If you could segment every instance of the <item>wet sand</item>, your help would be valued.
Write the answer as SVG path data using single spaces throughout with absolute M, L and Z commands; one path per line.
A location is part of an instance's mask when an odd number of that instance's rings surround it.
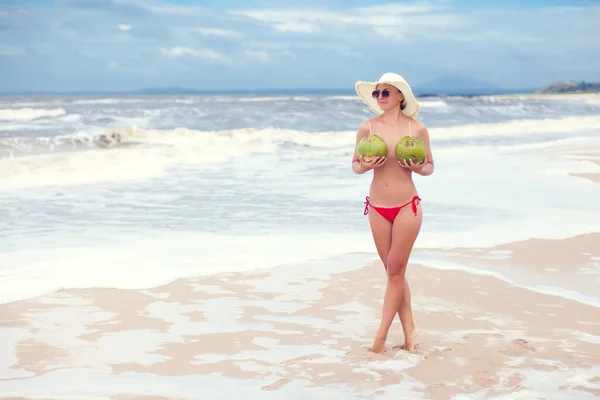
M 399 321 L 395 321 L 389 334 L 386 353 L 376 354 L 368 351 L 379 322 L 385 282 L 383 267 L 378 261 L 339 273 L 329 273 L 325 265 L 321 273 L 284 268 L 179 280 L 164 286 L 140 291 L 109 289 L 64 290 L 33 299 L 1 305 L 0 399 L 71 396 L 118 399 L 229 398 L 235 389 L 244 391 L 246 397 L 269 398 L 401 398 L 447 399 L 460 393 L 471 398 L 487 398 L 515 392 L 543 398 L 593 398 L 600 395 L 600 331 L 599 308 L 572 300 L 516 287 L 493 277 L 461 271 L 441 270 L 414 263 L 408 268 L 415 318 L 420 330 L 413 354 L 400 349 L 404 339 Z M 597 262 L 599 234 L 558 241 L 535 240 L 503 245 L 489 251 L 510 250 L 503 258 L 486 262 L 512 264 L 534 269 L 546 266 L 577 268 Z M 473 249 L 453 249 L 454 257 L 472 258 Z
M 579 149 L 574 149 L 568 153 L 567 157 L 578 160 L 584 161 L 592 165 L 594 170 L 596 170 L 599 172 L 570 172 L 569 175 L 590 180 L 594 182 L 600 183 L 600 149 L 594 148 L 577 148 Z

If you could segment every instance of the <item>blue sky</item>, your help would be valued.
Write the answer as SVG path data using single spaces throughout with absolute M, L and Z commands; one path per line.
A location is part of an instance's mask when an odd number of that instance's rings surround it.
M 226 90 L 262 88 L 342 88 L 352 90 L 355 80 L 375 80 L 386 70 L 401 73 L 414 87 L 437 78 L 450 83 L 463 77 L 488 81 L 502 88 L 527 88 L 543 86 L 557 80 L 600 80 L 600 0 L 515 0 L 493 1 L 471 0 L 392 1 L 374 0 L 303 0 L 261 0 L 0 0 L 0 92 L 30 91 L 135 90 L 142 88 L 177 86 L 210 90 Z

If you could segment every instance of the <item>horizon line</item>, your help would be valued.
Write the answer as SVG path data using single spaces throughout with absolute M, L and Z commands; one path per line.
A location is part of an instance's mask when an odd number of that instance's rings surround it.
M 205 90 L 200 89 L 177 87 L 159 87 L 157 88 L 146 88 L 134 90 L 125 90 L 121 91 L 115 90 L 79 90 L 71 91 L 49 90 L 11 91 L 4 92 L 0 90 L 0 96 L 33 95 L 167 95 L 188 94 L 211 95 L 226 94 L 224 95 L 247 94 L 356 94 L 354 88 L 278 88 L 260 89 L 256 88 L 250 89 L 228 89 L 224 90 L 210 89 Z M 538 87 L 532 87 L 528 88 L 471 88 L 444 90 L 445 89 L 435 90 L 429 89 L 420 92 L 417 87 L 414 91 L 416 96 L 459 95 L 474 95 L 507 94 L 515 93 L 516 94 L 529 93 L 539 89 Z

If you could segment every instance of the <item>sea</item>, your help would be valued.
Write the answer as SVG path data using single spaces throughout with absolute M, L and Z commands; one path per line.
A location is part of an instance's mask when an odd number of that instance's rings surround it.
M 0 302 L 12 302 L 67 288 L 108 287 L 137 289 L 153 287 L 181 278 L 281 266 L 354 254 L 377 256 L 363 209 L 372 174 L 355 175 L 350 168 L 358 124 L 374 115 L 355 95 L 339 94 L 258 95 L 76 95 L 2 96 L 0 100 Z M 600 184 L 571 176 L 570 172 L 598 172 L 598 165 L 560 151 L 569 148 L 600 150 L 600 94 L 584 96 L 443 96 L 422 98 L 419 119 L 428 126 L 435 165 L 434 175 L 414 177 L 422 202 L 424 221 L 415 249 L 491 246 L 534 238 L 564 238 L 600 230 Z M 597 281 L 590 282 L 589 275 L 575 276 L 562 282 L 546 282 L 544 275 L 531 276 L 516 270 L 497 271 L 516 284 L 549 286 L 577 296 L 588 303 L 600 305 Z
M 56 95 L 0 96 L 0 303 L 18 302 L 64 289 L 95 288 L 149 289 L 184 278 L 261 270 L 278 271 L 280 277 L 290 273 L 323 274 L 360 268 L 378 258 L 363 208 L 372 174 L 355 175 L 351 168 L 357 127 L 374 114 L 353 94 L 298 95 Z M 458 248 L 481 248 L 536 238 L 559 239 L 600 231 L 600 183 L 573 174 L 600 173 L 600 164 L 589 159 L 600 158 L 600 94 L 578 95 L 429 96 L 420 99 L 422 110 L 418 117 L 428 127 L 435 164 L 433 176 L 414 176 L 425 218 L 410 261 L 441 269 L 457 269 L 494 276 L 514 285 L 600 307 L 600 258 L 584 270 L 565 265 L 557 274 L 547 274 L 544 268 L 480 265 L 448 260 L 443 254 Z M 19 379 L 5 383 L 15 393 L 70 393 L 61 382 L 71 381 L 59 372 L 36 379 L 40 386 Z M 7 345 L 0 349 L 0 358 L 6 357 L 3 374 L 16 373 L 10 369 L 14 356 L 11 346 L 24 332 L 8 328 Z M 79 388 L 111 388 L 117 380 L 81 374 Z M 212 375 L 185 381 L 192 393 L 205 384 L 217 390 Z M 62 344 L 66 330 L 48 333 Z M 75 313 L 64 318 L 71 325 L 84 316 Z M 276 278 L 264 283 L 277 288 Z M 563 398 L 557 391 L 547 398 Z M 546 388 L 543 378 L 535 388 Z M 289 398 L 306 398 L 299 392 Z

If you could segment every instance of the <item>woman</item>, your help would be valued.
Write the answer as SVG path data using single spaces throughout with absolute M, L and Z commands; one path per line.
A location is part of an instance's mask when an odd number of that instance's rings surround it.
M 408 260 L 422 223 L 420 201 L 412 177 L 412 172 L 425 176 L 433 174 L 434 166 L 428 132 L 424 124 L 413 119 L 420 112 L 420 105 L 416 100 L 409 85 L 401 76 L 394 73 L 384 73 L 378 82 L 356 82 L 357 95 L 379 116 L 361 123 L 356 136 L 356 145 L 362 139 L 371 134 L 378 134 L 388 145 L 388 157 L 376 157 L 368 162 L 354 153 L 352 160 L 352 169 L 357 174 L 363 174 L 373 169 L 373 176 L 364 212 L 368 217 L 377 252 L 387 272 L 387 285 L 385 293 L 381 323 L 373 343 L 372 351 L 378 353 L 383 352 L 389 328 L 396 314 L 400 317 L 405 339 L 404 350 L 414 351 L 414 341 L 418 333 L 412 314 L 410 290 L 405 276 Z M 426 160 L 421 164 L 397 161 L 394 150 L 398 140 L 407 135 L 421 138 L 426 145 L 427 155 Z

